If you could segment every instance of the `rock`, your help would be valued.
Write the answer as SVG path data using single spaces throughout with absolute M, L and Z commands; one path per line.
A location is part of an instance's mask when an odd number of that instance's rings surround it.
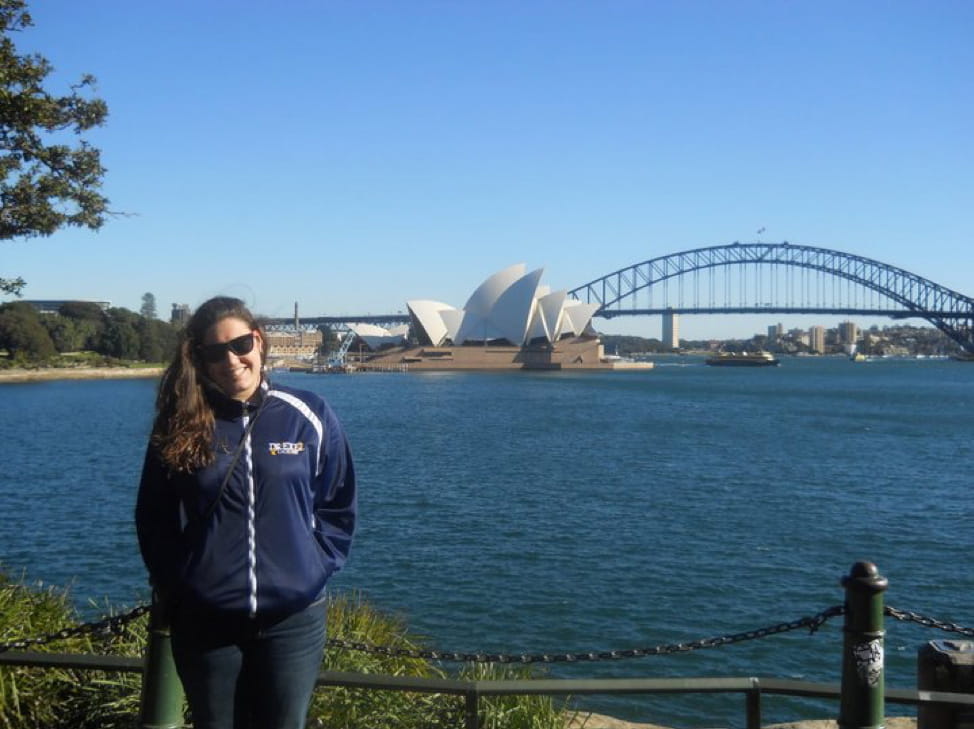
M 577 712 L 570 717 L 565 729 L 669 729 L 660 725 L 645 723 L 629 722 L 608 716 L 585 712 Z M 763 729 L 838 729 L 837 720 L 828 719 L 826 720 L 807 720 L 794 722 L 765 725 Z M 916 729 L 916 719 L 912 717 L 893 717 L 886 720 L 886 729 Z

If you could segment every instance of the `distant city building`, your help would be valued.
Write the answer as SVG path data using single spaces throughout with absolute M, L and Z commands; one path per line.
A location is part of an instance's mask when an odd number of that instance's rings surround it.
M 855 344 L 859 337 L 859 330 L 857 325 L 855 322 L 847 321 L 839 324 L 839 340 L 841 344 Z
M 107 311 L 111 306 L 111 302 L 105 301 L 83 300 L 72 299 L 68 300 L 20 300 L 24 303 L 31 305 L 40 313 L 57 314 L 62 306 L 69 303 L 77 303 L 94 304 L 104 311 Z
M 817 325 L 811 327 L 809 331 L 809 347 L 811 351 L 821 354 L 825 353 L 825 326 Z
M 189 306 L 186 304 L 182 304 L 172 303 L 170 323 L 176 325 L 184 325 L 190 317 L 191 312 Z
M 788 331 L 788 336 L 792 341 L 807 347 L 809 346 L 810 340 L 809 334 L 805 330 L 798 328 L 794 328 Z
M 783 324 L 779 323 L 778 324 L 769 326 L 767 336 L 769 341 L 776 342 L 780 340 L 784 333 L 784 329 Z
M 679 315 L 671 310 L 667 310 L 663 315 L 662 332 L 662 344 L 670 349 L 679 349 L 680 345 L 679 340 Z
M 266 331 L 269 348 L 269 357 L 274 358 L 283 358 L 306 359 L 314 357 L 318 354 L 323 340 L 323 336 L 321 330 L 311 331 L 298 330 L 293 332 L 283 331 Z

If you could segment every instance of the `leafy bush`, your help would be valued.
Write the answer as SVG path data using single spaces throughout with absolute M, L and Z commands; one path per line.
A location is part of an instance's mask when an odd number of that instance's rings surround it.
M 141 683 L 139 675 L 64 668 L 39 668 L 3 665 L 0 669 L 0 727 L 7 729 L 36 728 L 103 727 L 107 729 L 136 726 L 138 693 Z M 42 586 L 30 587 L 17 583 L 0 572 L 0 643 L 8 643 L 26 637 L 46 635 L 77 626 L 79 621 L 67 591 Z M 29 646 L 30 650 L 38 652 L 116 655 L 139 655 L 138 646 L 144 643 L 145 619 L 127 625 L 121 635 L 105 636 L 82 635 L 61 639 L 53 643 Z
M 0 666 L 0 729 L 134 729 L 138 727 L 142 674 L 72 669 Z M 404 729 L 461 729 L 464 725 L 464 698 L 454 695 L 323 686 L 314 693 L 308 727 L 344 727 L 350 729 L 376 729 L 394 726 Z M 0 571 L 0 645 L 77 626 L 81 622 L 66 590 L 14 582 Z M 330 599 L 328 622 L 329 637 L 397 649 L 424 649 L 421 639 L 409 635 L 402 620 L 379 613 L 357 596 L 338 596 Z M 480 703 L 481 726 L 487 729 L 563 729 L 567 714 L 551 698 L 540 696 L 483 698 Z M 328 670 L 364 674 L 443 678 L 451 676 L 444 667 L 423 659 L 328 647 L 324 665 Z M 146 650 L 147 617 L 143 616 L 124 623 L 119 632 L 106 635 L 84 634 L 29 648 L 40 652 L 141 656 Z M 532 677 L 530 669 L 477 664 L 460 668 L 455 677 L 465 680 L 494 680 Z M 108 606 L 103 614 L 117 614 Z

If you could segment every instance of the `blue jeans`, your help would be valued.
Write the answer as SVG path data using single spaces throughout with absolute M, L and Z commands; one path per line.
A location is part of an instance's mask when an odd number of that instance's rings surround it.
M 322 599 L 300 612 L 275 620 L 260 617 L 203 615 L 197 612 L 177 610 L 172 621 L 172 647 L 177 670 L 185 690 L 195 729 L 304 729 L 308 708 L 322 660 L 326 636 L 326 602 Z

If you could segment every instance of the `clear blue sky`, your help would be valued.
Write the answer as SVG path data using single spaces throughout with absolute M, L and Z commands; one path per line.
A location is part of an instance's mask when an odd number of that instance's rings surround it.
M 974 2 L 924 2 L 619 0 L 487 1 L 171 0 L 165 3 L 124 0 L 33 0 L 35 27 L 17 38 L 19 48 L 43 53 L 58 69 L 49 86 L 61 91 L 88 71 L 111 109 L 107 125 L 89 137 L 103 152 L 111 209 L 125 213 L 98 232 L 67 230 L 49 238 L 0 244 L 1 275 L 26 278 L 25 298 L 98 298 L 138 311 L 143 293 L 152 292 L 164 317 L 173 301 L 195 306 L 216 293 L 238 294 L 263 315 L 289 316 L 297 300 L 304 315 L 392 312 L 412 298 L 435 298 L 459 307 L 486 276 L 515 262 L 545 268 L 544 284 L 567 289 L 642 260 L 701 246 L 756 240 L 808 244 L 862 255 L 909 270 L 966 295 L 974 295 Z M 775 321 L 726 316 L 682 318 L 681 334 L 686 338 L 746 336 Z M 659 336 L 658 320 L 621 319 L 595 322 L 602 331 Z

